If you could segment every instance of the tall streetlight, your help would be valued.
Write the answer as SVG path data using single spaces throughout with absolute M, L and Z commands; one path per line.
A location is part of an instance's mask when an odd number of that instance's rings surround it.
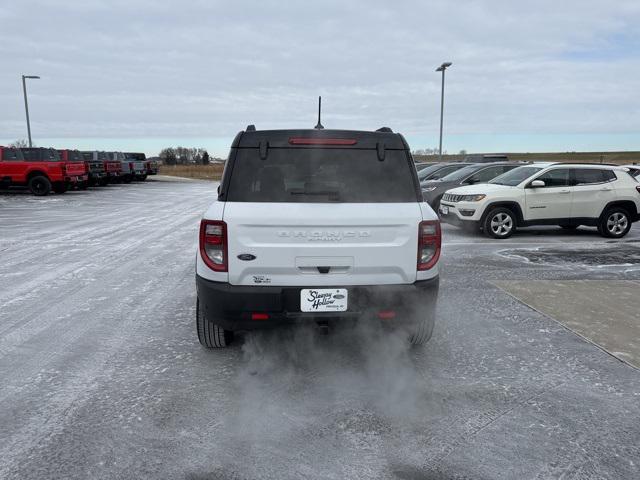
M 22 82 L 24 98 L 26 116 L 28 133 L 29 147 L 32 148 L 32 140 L 31 136 L 30 123 L 28 105 L 26 87 L 26 79 L 39 79 L 39 76 L 27 75 L 22 75 Z
M 440 130 L 439 145 L 439 161 L 442 162 L 442 147 L 443 125 L 443 120 L 444 98 L 445 72 L 448 67 L 452 66 L 452 62 L 446 62 L 436 69 L 437 72 L 442 72 L 441 100 Z

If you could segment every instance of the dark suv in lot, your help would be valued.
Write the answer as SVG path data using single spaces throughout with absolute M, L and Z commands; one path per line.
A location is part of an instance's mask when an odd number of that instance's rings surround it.
M 450 174 L 438 180 L 428 181 L 421 184 L 421 187 L 425 201 L 437 212 L 443 195 L 446 191 L 460 186 L 486 183 L 498 176 L 508 171 L 523 165 L 522 163 L 508 162 L 499 162 L 495 163 L 487 163 L 473 164 L 457 170 Z

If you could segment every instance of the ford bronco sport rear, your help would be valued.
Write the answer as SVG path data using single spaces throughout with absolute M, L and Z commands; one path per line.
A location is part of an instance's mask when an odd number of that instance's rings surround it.
M 436 215 L 423 200 L 409 148 L 403 137 L 386 129 L 374 132 L 327 130 L 298 130 L 258 131 L 250 127 L 234 140 L 218 193 L 218 198 L 205 213 L 201 225 L 196 265 L 197 301 L 197 330 L 200 343 L 210 348 L 226 346 L 232 340 L 233 332 L 300 322 L 326 323 L 330 320 L 356 319 L 380 321 L 406 328 L 412 343 L 419 344 L 429 340 L 433 328 L 438 287 L 438 261 L 440 254 L 440 225 Z

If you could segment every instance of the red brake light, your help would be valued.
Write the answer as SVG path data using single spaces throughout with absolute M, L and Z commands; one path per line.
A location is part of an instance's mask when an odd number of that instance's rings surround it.
M 440 256 L 441 248 L 441 233 L 440 222 L 436 220 L 434 221 L 424 221 L 419 223 L 418 243 L 417 270 L 422 271 L 431 269 L 437 262 Z
M 200 229 L 200 239 L 199 244 L 201 257 L 207 266 L 214 271 L 223 272 L 228 271 L 227 240 L 227 232 L 226 223 L 222 221 L 201 220 Z
M 251 319 L 254 320 L 267 320 L 269 319 L 269 315 L 265 313 L 252 313 L 251 315 Z
M 397 313 L 393 310 L 383 310 L 378 312 L 378 318 L 382 320 L 391 320 L 395 318 Z
M 289 144 L 294 145 L 355 145 L 358 141 L 354 139 L 347 139 L 325 138 L 289 138 Z

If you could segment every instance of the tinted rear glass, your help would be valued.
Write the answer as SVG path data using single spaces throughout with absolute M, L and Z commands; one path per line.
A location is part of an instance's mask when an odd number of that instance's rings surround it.
M 459 181 L 464 179 L 470 175 L 483 168 L 476 165 L 472 165 L 460 169 L 443 177 L 442 176 L 442 181 L 446 182 L 451 181 Z
M 32 149 L 23 149 L 22 151 L 23 155 L 26 160 L 35 161 L 60 161 L 60 156 L 57 150 L 53 149 L 43 148 L 34 148 Z
M 413 180 L 414 168 L 404 150 L 387 150 L 384 161 L 379 161 L 376 150 L 343 149 L 339 148 L 323 149 L 310 148 L 278 149 L 269 149 L 267 159 L 261 160 L 258 149 L 238 149 L 230 179 L 227 195 L 227 201 L 244 202 L 294 202 L 317 203 L 343 202 L 348 203 L 386 203 L 417 202 L 417 195 Z
M 68 150 L 68 160 L 71 161 L 75 162 L 79 161 L 83 161 L 83 155 L 78 151 L 74 151 L 70 150 L 69 152 Z
M 608 182 L 616 179 L 614 172 L 609 170 L 591 169 L 575 169 L 574 172 L 575 185 L 581 185 L 596 184 L 601 183 Z
M 2 151 L 2 156 L 3 160 L 8 161 L 19 161 L 23 160 L 23 156 L 21 151 L 19 149 L 11 148 L 3 148 Z
M 425 179 L 435 172 L 445 168 L 443 165 L 437 164 L 438 165 L 433 165 L 427 166 L 419 170 L 418 171 L 418 177 L 421 181 Z

